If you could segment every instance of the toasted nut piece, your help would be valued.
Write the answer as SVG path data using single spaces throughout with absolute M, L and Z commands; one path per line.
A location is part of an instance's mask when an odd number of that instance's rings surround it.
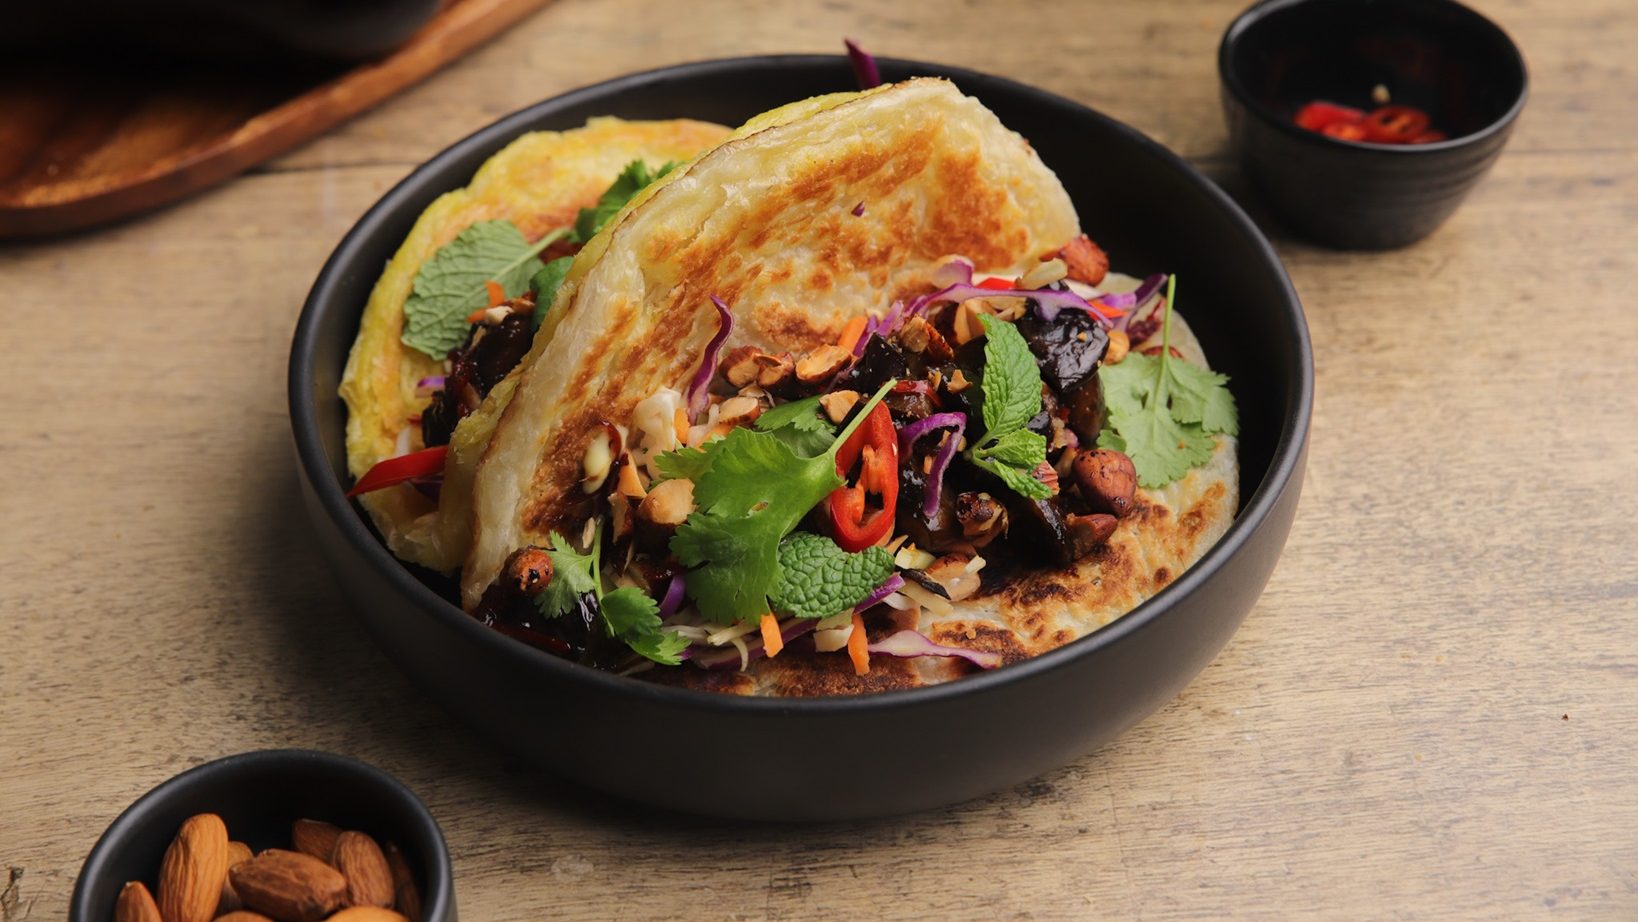
M 964 492 L 957 496 L 955 506 L 957 520 L 961 525 L 963 536 L 976 547 L 984 547 L 1006 531 L 1008 520 L 1005 507 L 986 492 Z
M 294 850 L 310 856 L 327 863 L 331 861 L 335 848 L 336 842 L 342 831 L 338 826 L 327 822 L 303 818 L 297 820 L 292 824 L 291 839 Z
M 1043 460 L 1034 469 L 1032 473 L 1035 478 L 1048 486 L 1053 496 L 1057 495 L 1060 491 L 1058 473 L 1049 462 Z
M 970 597 L 978 591 L 981 585 L 981 579 L 976 569 L 970 566 L 976 558 L 971 554 L 957 552 L 944 556 L 923 570 L 926 575 L 939 583 L 945 590 L 950 601 L 961 601 Z
M 166 922 L 210 922 L 214 915 L 228 869 L 228 838 L 225 825 L 219 816 L 212 814 L 199 814 L 186 819 L 164 856 L 158 880 L 157 906 Z
M 861 396 L 858 392 L 850 390 L 838 390 L 822 396 L 819 399 L 828 419 L 839 426 L 857 404 Z
M 1063 279 L 1068 276 L 1068 268 L 1064 260 L 1060 258 L 1052 258 L 1043 261 L 1033 267 L 1020 278 L 1018 287 L 1028 289 L 1038 289 Z
M 1077 559 L 1099 546 L 1107 542 L 1118 526 L 1118 519 L 1108 514 L 1097 513 L 1088 515 L 1071 514 L 1064 517 L 1064 522 L 1071 536 L 1074 554 Z
M 247 910 L 235 910 L 224 914 L 217 917 L 213 922 L 275 922 L 263 914 Z
M 421 897 L 408 862 L 403 853 L 394 843 L 388 842 L 385 846 L 384 851 L 394 880 L 395 892 L 394 908 L 413 922 L 421 922 L 422 912 Z
M 334 865 L 347 879 L 347 903 L 352 906 L 390 907 L 394 901 L 394 888 L 391 873 L 384 854 L 373 838 L 359 831 L 345 831 L 337 840 Z
M 162 922 L 162 918 L 154 898 L 143 883 L 133 881 L 126 883 L 119 893 L 115 907 L 114 918 L 115 922 Z
M 507 560 L 503 568 L 504 578 L 511 581 L 523 596 L 532 597 L 545 590 L 550 583 L 553 575 L 551 558 L 545 549 L 530 545 L 515 552 Z M 330 855 L 323 859 L 333 864 L 336 849 L 339 844 L 340 833 L 337 833 L 337 839 L 331 843 Z M 298 849 L 306 853 L 306 849 Z
M 408 922 L 405 916 L 390 909 L 371 906 L 355 906 L 341 911 L 329 917 L 330 922 Z
M 1146 356 L 1155 357 L 1161 354 L 1162 348 L 1159 344 L 1142 350 L 1142 354 Z M 1182 353 L 1174 346 L 1166 346 L 1167 350 L 1173 358 L 1186 361 Z
M 909 319 L 898 334 L 899 342 L 909 351 L 915 353 L 925 353 L 932 360 L 938 362 L 950 361 L 955 354 L 948 341 L 935 326 L 923 317 L 917 316 Z
M 771 354 L 749 346 L 740 346 L 731 351 L 723 363 L 723 373 L 726 380 L 735 387 L 743 387 L 754 384 L 766 388 L 773 387 L 793 373 L 794 363 L 789 353 Z
M 1137 484 L 1137 475 L 1132 460 L 1124 453 L 1109 448 L 1079 452 L 1072 463 L 1072 474 L 1083 498 L 1094 511 L 1108 513 L 1118 517 L 1125 517 L 1135 508 L 1134 500 Z
M 971 383 L 966 377 L 963 371 L 958 368 L 952 374 L 949 381 L 946 386 L 946 390 L 952 394 L 960 393 L 970 387 Z
M 1117 364 L 1128 354 L 1130 347 L 1130 340 L 1128 335 L 1125 331 L 1116 329 L 1108 332 L 1108 344 L 1105 355 L 1102 361 L 1107 364 Z
M 242 908 L 242 902 L 232 887 L 230 877 L 224 876 L 222 888 L 216 911 L 220 913 L 227 913 Z M 247 844 L 237 841 L 229 841 L 228 846 L 228 865 L 229 871 L 234 866 L 252 858 L 252 852 Z
M 853 359 L 851 353 L 835 345 L 828 344 L 819 347 L 797 362 L 795 368 L 797 379 L 802 382 L 810 384 L 828 381 L 850 364 Z
M 762 404 L 755 398 L 741 395 L 730 398 L 722 403 L 719 408 L 718 423 L 732 427 L 746 425 L 754 421 L 762 412 Z
M 1107 274 L 1109 267 L 1109 261 L 1106 253 L 1085 234 L 1081 234 L 1067 243 L 1056 255 L 1064 261 L 1067 267 L 1068 278 L 1092 285 L 1101 284 Z
M 251 859 L 236 866 L 229 872 L 234 887 L 247 907 L 285 922 L 318 922 L 345 903 L 348 882 L 341 872 L 307 854 L 277 849 L 268 849 Z
M 638 517 L 640 521 L 672 529 L 682 524 L 695 508 L 693 498 L 694 484 L 689 479 L 677 478 L 659 482 L 647 494 L 638 507 Z

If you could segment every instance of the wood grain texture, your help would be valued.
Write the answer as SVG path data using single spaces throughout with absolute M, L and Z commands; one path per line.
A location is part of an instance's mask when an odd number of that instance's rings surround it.
M 1334 253 L 1275 234 L 1312 323 L 1319 387 L 1306 492 L 1287 551 L 1256 610 L 1228 648 L 1176 701 L 1103 750 L 1024 786 L 929 816 L 815 827 L 744 826 L 653 814 L 523 769 L 456 726 L 388 664 L 344 607 L 299 513 L 282 383 L 293 318 L 322 260 L 358 215 L 414 164 L 497 116 L 552 94 L 622 72 L 704 57 L 764 51 L 833 51 L 844 33 L 882 54 L 957 62 L 1038 84 L 1102 108 L 1188 155 L 1262 216 L 1227 158 L 1212 55 L 1237 0 L 1154 0 L 1141 4 L 934 2 L 915 5 L 702 0 L 664 20 L 640 0 L 561 0 L 503 38 L 378 110 L 193 202 L 77 240 L 0 250 L 0 346 L 15 368 L 0 424 L 0 612 L 0 869 L 23 869 L 0 905 L 5 921 L 62 917 L 77 869 L 102 829 L 137 795 L 188 765 L 243 749 L 297 744 L 356 754 L 396 774 L 430 803 L 453 849 L 463 919 L 1141 918 L 1634 919 L 1638 912 L 1638 317 L 1630 292 L 1638 243 L 1638 22 L 1627 0 L 1478 2 L 1520 41 L 1532 66 L 1533 97 L 1501 162 L 1449 225 L 1415 248 L 1384 254 Z
M 8 54 L 0 79 L 0 195 L 0 239 L 34 237 L 92 227 L 165 205 L 218 183 L 331 128 L 432 73 L 541 5 L 546 0 L 451 0 L 401 47 L 379 60 L 355 66 L 314 61 L 281 68 L 262 60 L 190 61 L 173 55 L 129 50 L 74 56 L 57 49 L 30 54 Z

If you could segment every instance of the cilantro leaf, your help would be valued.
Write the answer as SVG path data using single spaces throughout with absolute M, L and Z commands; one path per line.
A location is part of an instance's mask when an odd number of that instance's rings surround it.
M 417 272 L 404 307 L 405 324 L 401 342 L 439 361 L 464 341 L 470 328 L 465 317 L 489 304 L 486 282 L 496 281 L 510 298 L 521 293 L 538 267 L 537 254 L 567 232 L 563 229 L 547 234 L 531 245 L 515 225 L 502 219 L 473 223 L 436 252 Z
M 1010 431 L 1022 429 L 1040 412 L 1042 404 L 1041 389 L 1042 381 L 1036 359 L 1020 333 L 1011 324 L 988 315 L 979 315 L 986 333 L 985 358 L 981 382 L 983 398 L 982 413 L 987 438 L 997 438 Z
M 531 317 L 532 329 L 538 331 L 547 312 L 551 307 L 573 261 L 573 257 L 565 256 L 548 262 L 533 275 L 528 285 L 535 294 L 535 309 Z
M 543 591 L 535 597 L 536 606 L 545 617 L 554 618 L 575 609 L 583 596 L 600 592 L 600 586 L 595 555 L 578 553 L 562 536 L 554 532 L 549 536 L 550 543 L 546 551 L 552 563 L 552 578 Z
M 1031 499 L 1043 499 L 1051 495 L 1051 489 L 1032 474 L 1046 458 L 1046 439 L 1024 427 L 1042 410 L 1042 381 L 1036 359 L 1021 335 L 1011 324 L 982 314 L 980 320 L 986 330 L 985 363 L 980 381 L 985 437 L 967 450 L 966 457 L 969 462 L 996 475 L 1013 491 Z
M 756 429 L 769 433 L 784 443 L 800 456 L 811 457 L 826 451 L 834 438 L 836 428 L 822 415 L 819 397 L 811 397 L 785 403 L 762 414 L 755 422 Z
M 607 225 L 610 220 L 641 190 L 679 165 L 675 162 L 669 162 L 652 172 L 641 159 L 630 161 L 601 197 L 594 207 L 581 209 L 574 224 L 573 239 L 581 243 L 587 242 Z
M 1142 486 L 1150 488 L 1161 487 L 1186 475 L 1191 468 L 1209 461 L 1215 449 L 1214 433 L 1237 434 L 1238 419 L 1233 397 L 1226 387 L 1227 377 L 1170 356 L 1169 341 L 1175 290 L 1175 275 L 1167 286 L 1162 347 L 1156 357 L 1130 353 L 1119 363 L 1098 368 L 1107 412 L 1106 428 L 1098 435 L 1098 446 L 1124 451 L 1132 460 Z
M 725 625 L 759 617 L 770 609 L 768 599 L 780 577 L 779 543 L 809 511 L 844 482 L 835 469 L 835 452 L 896 382 L 890 380 L 871 398 L 849 426 L 836 435 L 826 452 L 811 458 L 799 457 L 788 445 L 769 433 L 737 427 L 717 442 L 694 479 L 696 509 L 680 527 L 669 545 L 689 571 L 685 577 L 687 590 L 706 617 Z M 694 465 L 703 459 L 685 455 L 676 466 Z
M 795 532 L 779 545 L 779 575 L 771 595 L 774 608 L 795 617 L 816 619 L 829 617 L 853 607 L 868 597 L 894 572 L 893 559 L 884 548 L 874 546 L 857 553 L 846 552 L 829 538 L 808 532 Z
M 697 448 L 684 447 L 656 455 L 655 460 L 657 466 L 666 479 L 686 479 L 697 482 L 710 468 L 716 451 L 722 447 L 722 440 L 712 440 Z
M 656 602 L 639 588 L 627 586 L 617 589 L 604 595 L 599 604 L 608 634 L 624 642 L 636 652 L 662 665 L 676 665 L 680 663 L 680 654 L 690 642 L 673 631 L 663 630 Z

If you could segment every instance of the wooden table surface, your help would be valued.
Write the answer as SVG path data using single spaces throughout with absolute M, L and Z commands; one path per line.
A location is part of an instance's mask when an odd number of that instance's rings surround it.
M 1534 78 L 1530 103 L 1502 160 L 1450 224 L 1422 244 L 1385 255 L 1333 252 L 1296 241 L 1265 219 L 1307 308 L 1319 382 L 1306 492 L 1285 555 L 1256 610 L 1224 652 L 1179 698 L 1111 745 L 1020 788 L 925 816 L 820 827 L 751 827 L 653 814 L 527 770 L 454 724 L 383 657 L 348 611 L 299 513 L 283 383 L 290 334 L 306 290 L 330 249 L 369 204 L 418 162 L 497 116 L 578 85 L 661 64 L 756 51 L 835 51 L 846 33 L 881 54 L 959 63 L 1041 85 L 1124 119 L 1191 159 L 1245 201 L 1218 110 L 1214 50 L 1239 0 L 1049 3 L 697 0 L 675 15 L 646 0 L 561 0 L 468 59 L 383 107 L 227 186 L 147 218 L 72 239 L 0 249 L 0 351 L 12 366 L 0 417 L 0 913 L 5 921 L 62 918 L 80 864 L 104 827 L 143 791 L 192 764 L 242 750 L 294 744 L 353 753 L 402 777 L 434 810 L 453 850 L 462 917 L 469 920 L 647 918 L 1430 918 L 1638 918 L 1638 306 L 1631 293 L 1638 239 L 1638 17 L 1629 0 L 1484 0 L 1524 48 Z

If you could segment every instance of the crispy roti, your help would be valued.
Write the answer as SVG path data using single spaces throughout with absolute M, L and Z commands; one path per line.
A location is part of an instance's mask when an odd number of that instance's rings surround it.
M 598 117 L 577 130 L 524 134 L 488 160 L 466 187 L 442 195 L 425 210 L 387 266 L 369 297 L 339 390 L 348 408 L 346 442 L 349 471 L 357 478 L 381 460 L 421 447 L 418 426 L 410 421 L 429 401 L 414 394 L 419 379 L 443 372 L 443 364 L 402 343 L 405 304 L 422 263 L 476 221 L 508 219 L 531 241 L 574 220 L 580 208 L 592 205 L 628 162 L 639 158 L 654 164 L 691 158 L 729 136 L 727 127 L 689 120 L 638 122 Z M 438 504 L 404 484 L 364 495 L 359 498 L 391 549 L 399 557 L 437 570 L 452 571 L 465 559 L 469 534 L 471 472 L 514 382 L 499 385 L 478 412 L 463 420 L 455 435 Z
M 964 255 L 985 271 L 1015 271 L 1074 236 L 1078 222 L 1068 195 L 1024 139 L 946 80 L 916 79 L 857 94 L 839 94 L 800 103 L 754 119 L 730 140 L 654 185 L 583 250 L 546 321 L 556 332 L 524 359 L 517 389 L 480 461 L 473 488 L 475 536 L 461 579 L 463 604 L 472 609 L 515 549 L 546 542 L 551 531 L 578 531 L 591 509 L 578 483 L 584 453 L 605 420 L 629 426 L 635 404 L 664 387 L 685 389 L 719 323 L 712 295 L 733 306 L 736 324 L 727 345 L 802 352 L 835 340 L 850 317 L 884 309 L 896 293 L 924 289 L 932 267 L 949 254 Z

